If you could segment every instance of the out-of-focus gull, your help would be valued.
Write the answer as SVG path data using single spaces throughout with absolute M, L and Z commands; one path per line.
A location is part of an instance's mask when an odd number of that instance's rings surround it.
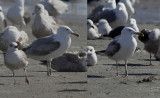
M 52 68 L 57 71 L 60 72 L 86 72 L 87 70 L 87 60 L 86 62 L 87 57 L 87 53 L 85 52 L 67 52 L 69 53 L 65 53 L 61 56 L 52 60 Z
M 148 65 L 152 65 L 151 60 L 151 56 L 152 58 L 151 54 L 154 54 L 155 58 L 157 56 L 158 48 L 159 48 L 160 34 L 160 30 L 158 28 L 154 28 L 153 30 L 144 29 L 140 32 L 145 36 L 138 36 L 138 39 L 142 42 L 144 43 L 144 48 L 149 54 L 150 52 L 150 64 Z M 158 57 L 159 59 L 159 56 Z
M 62 14 L 68 10 L 68 5 L 63 2 L 59 0 L 43 0 L 45 1 L 41 1 L 40 4 L 43 4 L 46 10 L 48 11 L 49 15 L 56 17 L 57 17 L 57 16 Z
M 105 10 L 97 14 L 95 15 L 97 16 L 91 17 L 87 17 L 90 19 L 95 23 L 96 23 L 101 19 L 106 19 L 112 28 L 115 28 L 119 26 L 125 25 L 128 19 L 128 13 L 127 13 L 125 5 L 122 3 L 118 3 L 116 9 L 110 10 Z
M 25 18 L 24 13 L 25 13 L 24 8 L 24 0 L 15 0 L 15 4 L 8 10 L 7 15 L 6 15 L 8 20 L 13 24 L 11 25 L 20 25 L 20 29 L 22 29 L 22 25 L 26 25 L 27 19 L 31 17 L 26 16 Z M 25 21 L 26 19 L 26 23 Z M 27 15 L 27 12 L 26 13 Z
M 0 50 L 3 50 L 1 51 L 6 52 L 8 48 L 8 46 L 9 46 L 11 42 L 18 42 L 20 44 L 19 49 L 21 49 L 26 46 L 27 46 L 28 40 L 28 35 L 23 31 L 19 31 L 16 27 L 12 26 L 10 26 L 6 27 L 6 28 L 0 35 Z
M 132 16 L 135 12 L 135 11 L 130 0 L 120 0 L 120 2 L 124 3 L 126 7 L 126 9 L 128 13 L 128 18 L 131 18 Z
M 98 29 L 94 24 L 92 21 L 93 20 L 88 19 L 87 22 L 87 38 L 88 40 L 92 40 L 97 39 L 101 37 L 101 34 L 98 33 Z
M 112 10 L 116 8 L 116 5 L 115 0 L 107 0 L 105 4 L 100 5 L 94 8 L 91 13 L 88 17 L 92 17 L 97 16 L 95 15 L 101 12 L 101 11 L 108 10 Z
M 135 19 L 134 18 L 130 18 L 127 23 L 126 26 L 120 26 L 112 30 L 111 30 L 109 34 L 104 35 L 104 37 L 110 37 L 116 39 L 114 38 L 118 38 L 121 33 L 121 32 L 123 29 L 123 28 L 127 27 L 131 27 L 132 28 L 137 32 L 139 32 L 139 28 L 138 27 Z
M 108 35 L 112 29 L 108 22 L 106 21 L 108 20 L 102 19 L 100 20 L 99 20 L 98 24 L 97 28 L 98 26 L 98 32 L 102 35 Z
M 55 35 L 53 35 L 45 37 L 40 38 L 36 40 L 30 45 L 27 47 L 23 49 L 28 57 L 36 60 L 47 60 L 48 64 L 47 65 L 47 74 L 48 76 L 52 76 L 51 73 L 51 62 L 53 58 L 56 58 L 60 56 L 67 51 L 67 50 L 70 46 L 71 42 L 71 38 L 70 38 L 69 34 L 72 34 L 79 37 L 79 35 L 75 33 L 67 26 L 60 26 L 57 31 L 57 34 Z
M 32 34 L 37 38 L 51 35 L 56 34 L 57 28 L 56 22 L 54 20 L 52 16 L 49 16 L 47 11 L 45 10 L 43 5 L 41 4 L 37 4 L 35 7 L 34 13 L 32 14 L 36 14 L 34 21 L 32 25 Z
M 3 11 L 2 7 L 0 5 L 0 34 L 3 30 L 3 27 L 4 29 L 7 25 L 7 22 L 4 15 L 2 11 Z
M 137 41 L 136 40 L 133 36 L 133 34 L 139 34 L 141 33 L 137 33 L 133 28 L 129 27 L 125 27 L 122 31 L 122 32 L 119 39 L 113 40 L 108 46 L 104 53 L 111 59 L 116 61 L 116 64 L 117 76 L 119 75 L 118 70 L 118 61 L 123 60 L 125 61 L 125 76 L 128 76 L 128 72 L 127 67 L 128 59 L 134 55 L 137 45 Z
M 7 68 L 8 68 L 12 71 L 14 79 L 14 84 L 16 84 L 15 75 L 14 70 L 18 70 L 19 69 L 24 68 L 26 80 L 25 78 L 25 81 L 28 85 L 29 83 L 29 82 L 25 67 L 28 65 L 27 57 L 25 53 L 21 50 L 18 50 L 18 44 L 16 42 L 12 42 L 9 46 L 6 55 L 5 53 L 5 57 L 4 60 L 6 61 L 4 61 Z
M 87 66 L 93 66 L 97 64 L 97 58 L 94 47 L 92 46 L 87 46 Z

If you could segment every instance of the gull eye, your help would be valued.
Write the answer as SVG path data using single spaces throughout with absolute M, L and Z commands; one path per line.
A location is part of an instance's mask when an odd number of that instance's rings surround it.
M 129 31 L 132 31 L 130 28 Z
M 12 45 L 11 43 L 10 47 L 14 46 Z
M 92 50 L 93 49 L 89 50 L 92 51 Z

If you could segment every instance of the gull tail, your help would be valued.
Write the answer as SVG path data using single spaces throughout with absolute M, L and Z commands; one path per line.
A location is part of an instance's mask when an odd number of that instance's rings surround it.
M 99 55 L 105 55 L 105 51 L 107 50 L 102 50 L 94 52 Z

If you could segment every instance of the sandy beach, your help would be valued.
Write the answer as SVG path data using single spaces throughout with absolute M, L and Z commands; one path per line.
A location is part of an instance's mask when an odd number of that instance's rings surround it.
M 29 85 L 25 83 L 25 77 L 23 69 L 15 71 L 16 75 L 16 79 L 19 84 L 17 85 L 13 85 L 14 81 L 12 76 L 12 72 L 4 66 L 4 60 L 3 55 L 0 51 L 0 98 L 159 98 L 160 94 L 160 62 L 155 60 L 152 56 L 152 62 L 154 66 L 149 66 L 149 53 L 142 49 L 144 45 L 136 37 L 138 44 L 139 49 L 140 47 L 140 51 L 136 52 L 134 56 L 129 60 L 128 68 L 129 72 L 129 78 L 116 78 L 116 72 L 115 61 L 109 59 L 105 56 L 98 55 L 98 64 L 94 66 L 88 68 L 88 72 L 59 72 L 53 71 L 53 74 L 58 76 L 52 77 L 48 77 L 46 73 L 47 68 L 38 61 L 28 58 L 30 64 L 26 68 L 29 76 L 30 84 Z M 94 46 L 95 50 L 99 50 L 106 49 L 107 45 L 113 40 L 87 40 L 86 29 L 87 29 L 86 24 L 86 18 L 87 20 L 86 14 L 88 13 L 83 11 L 86 9 L 81 6 L 77 7 L 83 9 L 77 14 L 71 14 L 67 13 L 59 17 L 58 16 L 59 21 L 63 21 L 63 25 L 68 25 L 72 30 L 80 35 L 80 38 L 77 38 L 71 35 L 72 41 L 71 47 L 67 51 L 78 51 L 85 50 L 86 46 L 89 45 Z M 141 30 L 145 28 L 151 29 L 155 28 L 160 28 L 160 26 L 155 26 L 160 23 L 160 4 L 159 0 L 140 0 L 140 3 L 136 3 L 135 6 L 136 13 L 134 17 L 137 21 L 139 29 Z M 31 28 L 32 22 L 22 29 L 28 34 L 30 39 L 29 44 L 35 40 L 35 38 L 31 33 Z M 119 62 L 120 66 L 119 71 L 120 75 L 124 75 L 124 61 Z M 147 78 L 151 78 L 151 81 L 145 82 L 141 82 L 142 80 Z M 4 4 L 2 1 L 0 4 Z M 81 16 L 80 12 L 83 13 Z

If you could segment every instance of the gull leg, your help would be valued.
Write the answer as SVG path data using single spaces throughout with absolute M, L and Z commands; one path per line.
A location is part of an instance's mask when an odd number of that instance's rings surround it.
M 47 61 L 47 75 L 50 76 L 49 69 L 49 62 L 51 61 Z
M 152 56 L 150 52 L 150 64 L 148 65 L 152 66 L 152 64 L 151 60 Z
M 26 83 L 29 84 L 29 81 L 27 73 L 25 68 L 24 67 L 25 77 L 26 77 L 25 80 Z
M 125 77 L 129 76 L 128 75 L 127 63 L 127 60 L 125 60 Z
M 14 70 L 12 70 L 14 81 L 14 85 L 17 84 L 16 82 Z
M 119 76 L 118 70 L 119 68 L 117 60 L 116 61 L 116 73 L 117 71 L 116 75 Z

